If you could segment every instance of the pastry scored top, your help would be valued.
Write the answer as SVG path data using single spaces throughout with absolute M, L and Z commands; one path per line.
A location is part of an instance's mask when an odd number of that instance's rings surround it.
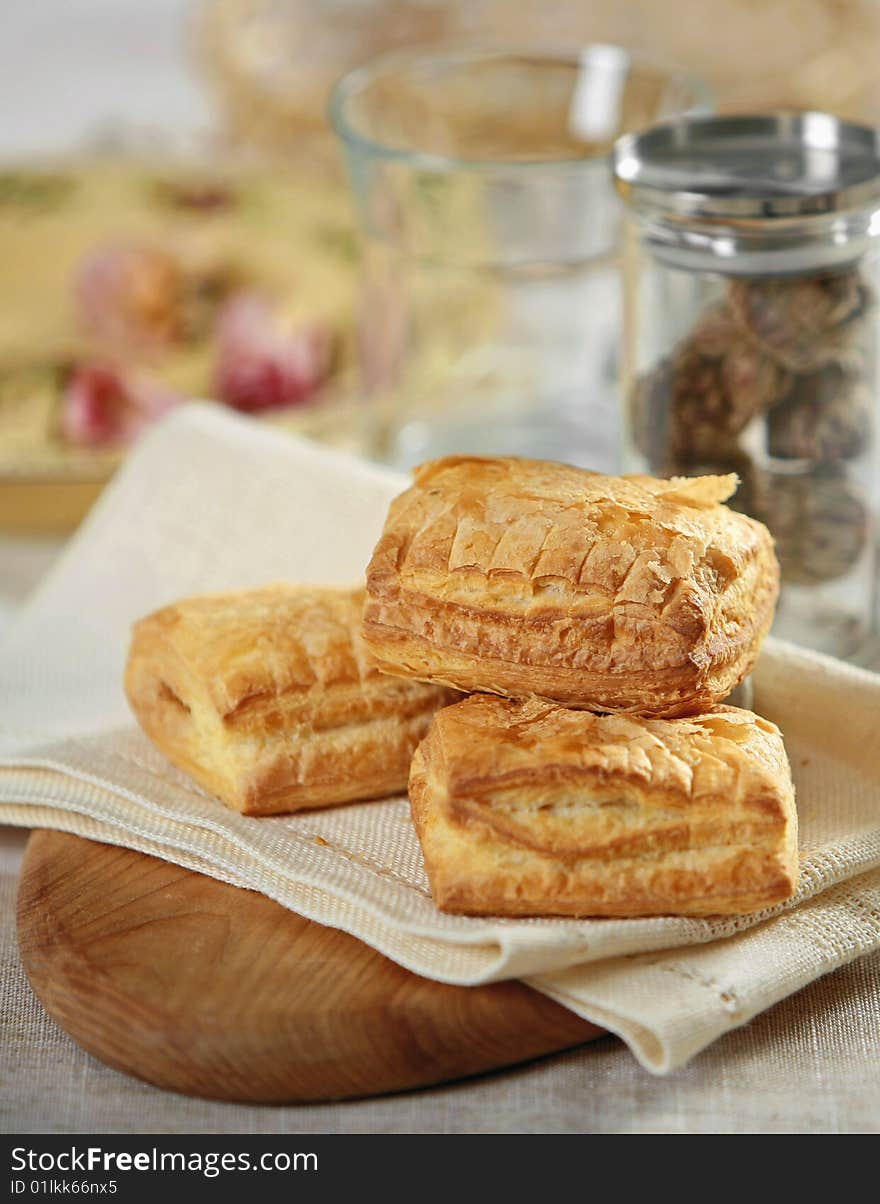
M 521 702 L 476 694 L 437 713 L 414 759 L 409 783 L 412 807 L 435 899 L 446 910 L 488 914 L 568 914 L 591 915 L 708 914 L 749 912 L 789 898 L 797 884 L 797 820 L 790 770 L 780 734 L 774 725 L 747 711 L 721 705 L 687 719 L 649 719 L 574 711 L 534 698 Z
M 380 675 L 359 633 L 364 590 L 279 584 L 235 593 L 187 598 L 145 617 L 135 625 L 124 681 L 131 706 L 143 729 L 168 757 L 228 805 L 251 814 L 265 814 L 390 794 L 405 787 L 411 755 L 436 709 L 453 697 L 448 690 Z
M 357 613 L 363 599 L 363 590 L 277 584 L 246 591 L 189 597 L 147 616 L 135 625 L 135 649 L 151 642 L 171 688 L 190 702 L 198 701 L 239 725 L 249 725 L 257 712 L 284 699 L 285 708 L 309 706 L 326 701 L 326 693 L 333 687 L 361 688 L 370 681 L 381 680 L 358 631 Z
M 576 708 L 664 715 L 683 714 L 724 698 L 748 672 L 771 622 L 778 593 L 779 570 L 767 528 L 721 504 L 735 489 L 736 476 L 659 479 L 643 476 L 613 477 L 554 463 L 513 458 L 448 457 L 417 468 L 413 485 L 394 501 L 368 569 L 363 633 L 382 670 L 463 689 L 521 696 L 536 694 Z

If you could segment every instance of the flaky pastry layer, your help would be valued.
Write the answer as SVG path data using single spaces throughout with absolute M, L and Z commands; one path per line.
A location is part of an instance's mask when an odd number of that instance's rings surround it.
M 476 694 L 437 713 L 413 760 L 409 789 L 412 809 L 435 902 L 445 911 L 469 914 L 611 916 L 742 914 L 765 908 L 789 898 L 798 886 L 797 821 L 790 770 L 778 728 L 750 712 L 722 705 L 686 719 L 646 719 L 569 710 L 535 698 L 521 702 Z
M 772 620 L 778 592 L 779 572 L 770 534 L 763 525 L 720 504 L 735 489 L 735 476 L 688 478 L 610 477 L 558 464 L 512 458 L 449 457 L 417 468 L 413 485 L 392 503 L 385 527 L 368 568 L 364 636 L 382 671 L 455 687 L 522 697 L 535 694 L 575 708 L 675 716 L 697 710 L 726 697 L 749 671 Z
M 380 674 L 360 635 L 363 590 L 279 585 L 237 593 L 189 598 L 146 617 L 135 624 L 124 681 L 130 704 L 142 728 L 168 758 L 231 808 L 248 814 L 261 815 L 387 795 L 405 789 L 411 757 L 435 710 L 454 696 L 448 690 Z

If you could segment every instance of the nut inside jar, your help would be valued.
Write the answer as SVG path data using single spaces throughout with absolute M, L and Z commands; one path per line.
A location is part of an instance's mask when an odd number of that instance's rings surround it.
M 637 378 L 630 392 L 630 428 L 635 446 L 654 471 L 672 475 L 708 471 L 737 472 L 742 482 L 733 503 L 766 522 L 776 536 L 785 579 L 799 583 L 825 582 L 848 574 L 867 543 L 867 510 L 853 465 L 871 445 L 874 365 L 870 354 L 875 292 L 857 265 L 842 270 L 781 277 L 727 278 L 721 292 L 701 308 L 687 333 L 651 368 Z

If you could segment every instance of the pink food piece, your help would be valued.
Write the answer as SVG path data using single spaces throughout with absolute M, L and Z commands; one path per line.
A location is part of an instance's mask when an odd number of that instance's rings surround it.
M 216 393 L 221 401 L 241 411 L 252 412 L 299 404 L 311 398 L 327 380 L 332 367 L 333 339 L 329 330 L 317 324 L 296 325 L 284 319 L 270 303 L 256 294 L 240 294 L 227 303 L 221 314 L 217 334 Z
M 130 444 L 148 427 L 182 400 L 179 395 L 150 379 L 125 373 L 121 369 L 101 364 L 82 364 L 74 370 L 62 397 L 61 420 L 62 433 L 68 442 L 81 446 L 108 447 Z
M 158 248 L 134 243 L 110 243 L 96 248 L 83 259 L 74 278 L 74 296 L 80 322 L 91 335 L 109 345 L 136 346 L 163 345 L 174 341 L 180 333 L 180 311 L 183 282 L 181 271 L 174 258 Z

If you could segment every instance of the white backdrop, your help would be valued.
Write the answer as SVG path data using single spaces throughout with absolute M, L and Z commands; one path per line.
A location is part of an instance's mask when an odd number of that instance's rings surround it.
M 189 26 L 199 0 L 3 0 L 0 54 L 0 156 L 62 151 L 92 137 L 109 134 L 121 123 L 139 130 L 172 129 L 184 134 L 197 133 L 208 125 L 208 108 L 192 66 Z

